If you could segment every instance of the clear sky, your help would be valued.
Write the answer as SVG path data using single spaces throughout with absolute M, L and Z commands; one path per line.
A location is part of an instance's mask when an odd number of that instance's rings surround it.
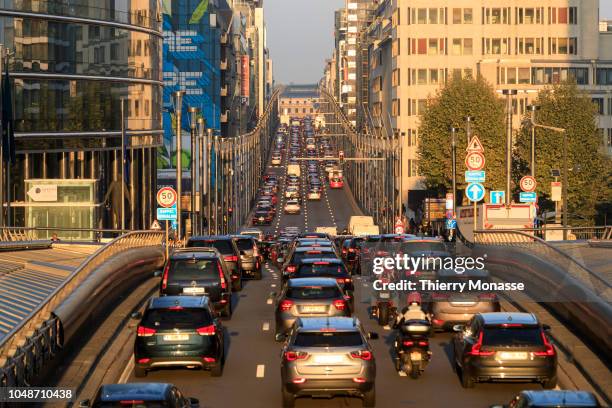
M 322 77 L 325 59 L 330 57 L 334 44 L 333 34 L 334 26 L 334 10 L 344 5 L 344 0 L 264 0 L 264 6 L 265 18 L 267 26 L 268 44 L 274 63 L 275 82 L 280 83 L 315 83 Z M 600 12 L 601 18 L 612 19 L 612 0 L 600 0 Z

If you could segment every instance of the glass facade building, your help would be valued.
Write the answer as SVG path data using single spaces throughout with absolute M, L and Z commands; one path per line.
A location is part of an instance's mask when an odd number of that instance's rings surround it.
M 10 51 L 9 68 L 13 86 L 17 156 L 17 162 L 11 167 L 11 225 L 98 228 L 117 228 L 121 226 L 121 101 L 125 100 L 124 111 L 127 146 L 125 173 L 126 228 L 148 228 L 154 218 L 157 150 L 163 142 L 162 113 L 162 57 L 161 6 L 159 0 L 126 0 L 119 2 L 112 0 L 0 0 L 0 43 Z M 92 186 L 91 213 L 81 218 L 91 221 L 81 222 L 71 215 L 69 194 L 64 202 L 42 203 L 31 200 L 26 190 L 27 180 L 43 180 L 47 179 L 89 180 Z

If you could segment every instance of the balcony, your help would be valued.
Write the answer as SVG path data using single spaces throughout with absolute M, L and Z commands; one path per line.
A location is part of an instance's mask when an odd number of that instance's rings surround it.
M 220 122 L 223 123 L 227 123 L 229 119 L 229 110 L 226 110 L 225 112 L 220 115 Z
M 220 69 L 223 70 L 227 70 L 228 66 L 228 63 L 227 59 L 224 59 L 220 61 Z
M 220 96 L 225 97 L 228 95 L 228 85 L 226 84 L 222 86 L 220 90 Z
M 225 32 L 221 34 L 220 39 L 220 44 L 225 45 L 228 43 L 228 39 L 229 35 Z

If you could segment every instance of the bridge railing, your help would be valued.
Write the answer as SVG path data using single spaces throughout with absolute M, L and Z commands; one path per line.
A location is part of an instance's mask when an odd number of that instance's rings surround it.
M 161 246 L 164 236 L 161 231 L 134 231 L 121 236 L 101 248 L 84 261 L 70 276 L 18 325 L 0 340 L 0 386 L 9 386 L 28 385 L 30 381 L 40 370 L 45 361 L 53 357 L 61 347 L 63 342 L 59 318 L 53 313 L 90 274 L 110 259 L 129 250 L 148 247 Z

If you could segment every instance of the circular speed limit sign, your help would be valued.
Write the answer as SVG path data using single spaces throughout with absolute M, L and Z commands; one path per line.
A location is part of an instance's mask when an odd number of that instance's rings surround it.
M 481 170 L 485 165 L 485 158 L 483 154 L 479 152 L 470 152 L 466 157 L 465 161 L 466 167 L 470 170 Z
M 522 191 L 527 192 L 532 192 L 536 190 L 537 184 L 536 180 L 534 177 L 530 176 L 524 176 L 520 181 L 520 187 Z
M 164 187 L 157 191 L 157 201 L 159 206 L 167 208 L 173 207 L 177 201 L 177 194 L 175 190 L 171 187 Z

